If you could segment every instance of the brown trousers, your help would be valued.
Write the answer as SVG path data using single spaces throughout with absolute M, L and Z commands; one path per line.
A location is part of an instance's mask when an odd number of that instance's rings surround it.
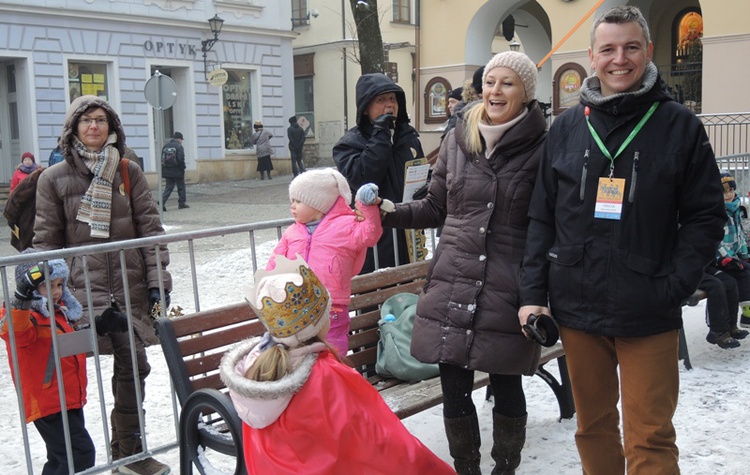
M 585 475 L 614 475 L 627 473 L 631 475 L 654 474 L 674 475 L 679 473 L 676 435 L 672 420 L 677 405 L 679 389 L 678 346 L 678 330 L 646 337 L 616 338 L 597 336 L 561 326 L 560 331 L 565 350 L 577 414 L 576 442 Z M 618 401 L 621 400 L 624 438 L 620 435 Z

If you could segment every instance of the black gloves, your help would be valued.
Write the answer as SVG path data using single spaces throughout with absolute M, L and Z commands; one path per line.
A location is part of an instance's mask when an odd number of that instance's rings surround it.
M 108 307 L 102 314 L 95 317 L 96 331 L 99 336 L 104 336 L 115 333 L 124 333 L 128 331 L 127 319 L 127 315 L 119 311 L 118 307 Z
M 161 300 L 159 288 L 150 288 L 149 291 L 149 315 L 154 319 L 167 314 L 161 310 Z M 165 290 L 165 302 L 167 309 L 170 305 L 171 301 L 169 291 Z
M 20 301 L 29 301 L 33 299 L 33 294 L 40 284 L 45 281 L 44 273 L 40 265 L 33 265 L 33 266 L 17 278 L 16 284 L 15 297 Z
M 527 334 L 529 340 L 533 339 L 543 346 L 550 347 L 554 345 L 559 340 L 559 330 L 555 321 L 548 315 L 543 314 L 538 315 L 530 314 L 526 323 L 523 327 Z
M 374 121 L 374 127 L 377 128 L 387 130 L 391 130 L 395 129 L 396 116 L 389 114 L 384 114 L 377 117 Z

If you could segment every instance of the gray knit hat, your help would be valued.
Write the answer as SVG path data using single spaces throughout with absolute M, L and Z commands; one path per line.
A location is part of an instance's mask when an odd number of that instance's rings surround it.
M 513 70 L 520 78 L 524 86 L 526 96 L 528 101 L 535 99 L 535 95 L 537 82 L 537 70 L 536 66 L 527 55 L 519 52 L 507 51 L 495 55 L 486 65 L 483 73 L 482 82 L 484 85 L 488 73 L 493 69 L 499 67 L 504 67 Z
M 345 177 L 334 168 L 324 168 L 326 169 L 310 170 L 302 173 L 292 180 L 289 187 L 289 195 L 291 200 L 295 200 L 305 204 L 321 212 L 326 213 L 333 207 L 339 196 L 343 197 L 347 204 L 351 203 L 352 197 L 351 190 Z

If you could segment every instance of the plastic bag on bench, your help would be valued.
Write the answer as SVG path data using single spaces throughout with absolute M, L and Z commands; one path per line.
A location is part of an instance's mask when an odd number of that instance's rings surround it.
M 409 354 L 418 297 L 411 293 L 399 293 L 387 299 L 381 307 L 381 318 L 378 323 L 380 336 L 377 349 L 376 371 L 380 376 L 393 377 L 405 381 L 420 381 L 438 376 L 439 372 L 438 365 L 421 363 Z M 385 318 L 388 314 L 395 316 L 395 320 L 386 322 Z

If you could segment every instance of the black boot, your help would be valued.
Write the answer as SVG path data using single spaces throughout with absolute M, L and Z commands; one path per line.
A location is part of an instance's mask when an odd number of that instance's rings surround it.
M 521 452 L 525 442 L 527 418 L 527 415 L 515 418 L 510 417 L 499 414 L 493 411 L 493 447 L 491 451 L 491 455 L 496 464 L 492 471 L 492 475 L 514 475 L 516 468 L 520 465 L 521 457 Z
M 480 462 L 480 450 L 481 441 L 477 415 L 473 415 L 452 419 L 444 418 L 444 422 L 446 434 L 448 441 L 450 454 L 454 460 L 454 466 L 458 475 L 481 475 Z

